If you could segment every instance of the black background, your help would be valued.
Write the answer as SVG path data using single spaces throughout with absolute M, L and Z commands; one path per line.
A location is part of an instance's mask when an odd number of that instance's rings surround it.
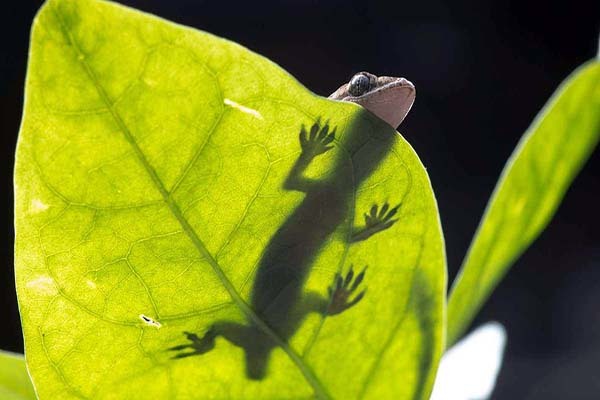
M 437 196 L 446 238 L 450 279 L 454 277 L 501 169 L 525 129 L 559 83 L 578 65 L 596 55 L 600 16 L 600 1 L 527 2 L 523 1 L 331 1 L 301 0 L 256 2 L 127 0 L 128 5 L 232 39 L 274 60 L 315 93 L 327 95 L 360 69 L 383 75 L 407 76 L 417 87 L 417 103 L 400 129 L 417 151 L 429 172 Z M 600 399 L 600 213 L 597 206 L 600 190 L 600 155 L 597 150 L 574 183 L 551 225 L 513 268 L 481 312 L 475 325 L 493 319 L 505 324 L 509 334 L 506 356 L 493 399 Z M 13 279 L 12 173 L 14 149 L 21 116 L 29 30 L 33 16 L 40 5 L 40 1 L 13 1 L 2 4 L 0 64 L 1 208 L 0 349 L 23 351 Z

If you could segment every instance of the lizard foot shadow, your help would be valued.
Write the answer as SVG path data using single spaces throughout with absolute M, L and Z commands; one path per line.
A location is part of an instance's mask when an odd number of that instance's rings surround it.
M 171 347 L 167 350 L 175 352 L 171 359 L 179 359 L 202 355 L 209 352 L 215 348 L 217 338 L 222 337 L 234 345 L 243 349 L 245 354 L 246 362 L 246 375 L 249 379 L 256 380 L 262 380 L 266 375 L 268 359 L 272 350 L 276 345 L 270 338 L 261 331 L 256 328 L 233 322 L 224 321 L 213 324 L 207 332 L 201 337 L 194 333 L 187 332 L 183 332 L 186 336 L 188 343 Z

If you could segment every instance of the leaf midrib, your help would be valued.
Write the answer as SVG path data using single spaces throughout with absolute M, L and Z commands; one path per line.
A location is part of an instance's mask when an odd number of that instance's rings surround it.
M 97 78 L 91 66 L 87 63 L 85 55 L 66 25 L 59 11 L 55 7 L 51 8 L 60 26 L 63 34 L 75 52 L 76 56 L 94 87 L 107 108 L 125 139 L 132 147 L 140 163 L 149 176 L 173 215 L 177 220 L 186 234 L 200 253 L 208 260 L 209 264 L 235 303 L 245 315 L 249 318 L 284 351 L 300 371 L 314 391 L 317 398 L 327 399 L 331 398 L 318 378 L 309 366 L 305 364 L 301 357 L 262 320 L 242 298 L 224 272 L 185 217 L 154 169 L 137 143 L 131 132 L 115 108 L 108 94 Z

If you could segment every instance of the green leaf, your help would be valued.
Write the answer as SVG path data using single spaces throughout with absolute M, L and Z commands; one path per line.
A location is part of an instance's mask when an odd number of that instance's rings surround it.
M 34 22 L 26 90 L 25 114 L 18 145 L 16 169 L 16 263 L 17 285 L 30 371 L 40 398 L 218 399 L 383 398 L 427 399 L 443 345 L 445 274 L 444 249 L 436 206 L 428 178 L 414 151 L 394 130 L 358 106 L 316 97 L 274 64 L 236 44 L 104 1 L 48 1 Z M 390 221 L 386 218 L 396 204 L 402 204 Z M 376 224 L 376 217 L 384 218 L 387 230 Z M 339 290 L 326 297 L 337 278 Z M 373 203 L 378 206 L 374 217 L 370 212 Z M 334 316 L 322 317 L 327 308 Z M 350 240 L 357 231 L 361 240 Z
M 8 352 L 0 350 L 0 398 L 4 400 L 18 400 L 37 399 L 27 371 L 25 361 L 22 355 Z
M 448 345 L 458 340 L 484 302 L 512 264 L 538 236 L 549 222 L 571 183 L 595 147 L 600 136 L 600 62 L 591 61 L 574 72 L 561 86 L 524 135 L 507 163 L 491 198 L 463 265 L 451 291 L 448 304 Z

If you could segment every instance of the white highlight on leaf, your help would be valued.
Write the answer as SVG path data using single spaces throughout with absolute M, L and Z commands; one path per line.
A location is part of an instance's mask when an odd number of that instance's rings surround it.
M 54 295 L 58 293 L 57 286 L 56 288 L 55 282 L 51 276 L 43 275 L 27 282 L 26 284 L 26 288 L 38 294 L 47 295 Z
M 526 204 L 527 204 L 527 196 L 523 196 L 514 202 L 513 206 L 511 211 L 513 215 L 517 215 L 521 214 L 524 209 Z
M 496 380 L 502 361 L 506 339 L 506 332 L 503 326 L 496 322 L 490 322 L 480 327 L 446 351 L 441 361 L 432 395 L 430 400 L 469 400 L 473 399 L 484 400 L 489 398 L 495 385 Z
M 144 323 L 150 326 L 152 326 L 158 329 L 162 327 L 162 324 L 159 322 L 143 314 L 140 314 L 139 317 Z
M 42 212 L 48 209 L 49 207 L 50 206 L 44 203 L 39 199 L 36 198 L 31 201 L 30 208 L 30 212 L 33 213 L 37 213 Z
M 147 77 L 143 77 L 142 80 L 146 85 L 150 87 L 154 87 L 157 83 L 157 81 L 153 79 Z
M 256 110 L 242 105 L 227 98 L 224 99 L 224 104 L 240 111 L 251 115 L 257 118 L 262 120 L 263 116 Z
M 92 281 L 88 279 L 87 281 L 86 279 L 86 285 L 91 289 L 96 289 L 96 284 Z

